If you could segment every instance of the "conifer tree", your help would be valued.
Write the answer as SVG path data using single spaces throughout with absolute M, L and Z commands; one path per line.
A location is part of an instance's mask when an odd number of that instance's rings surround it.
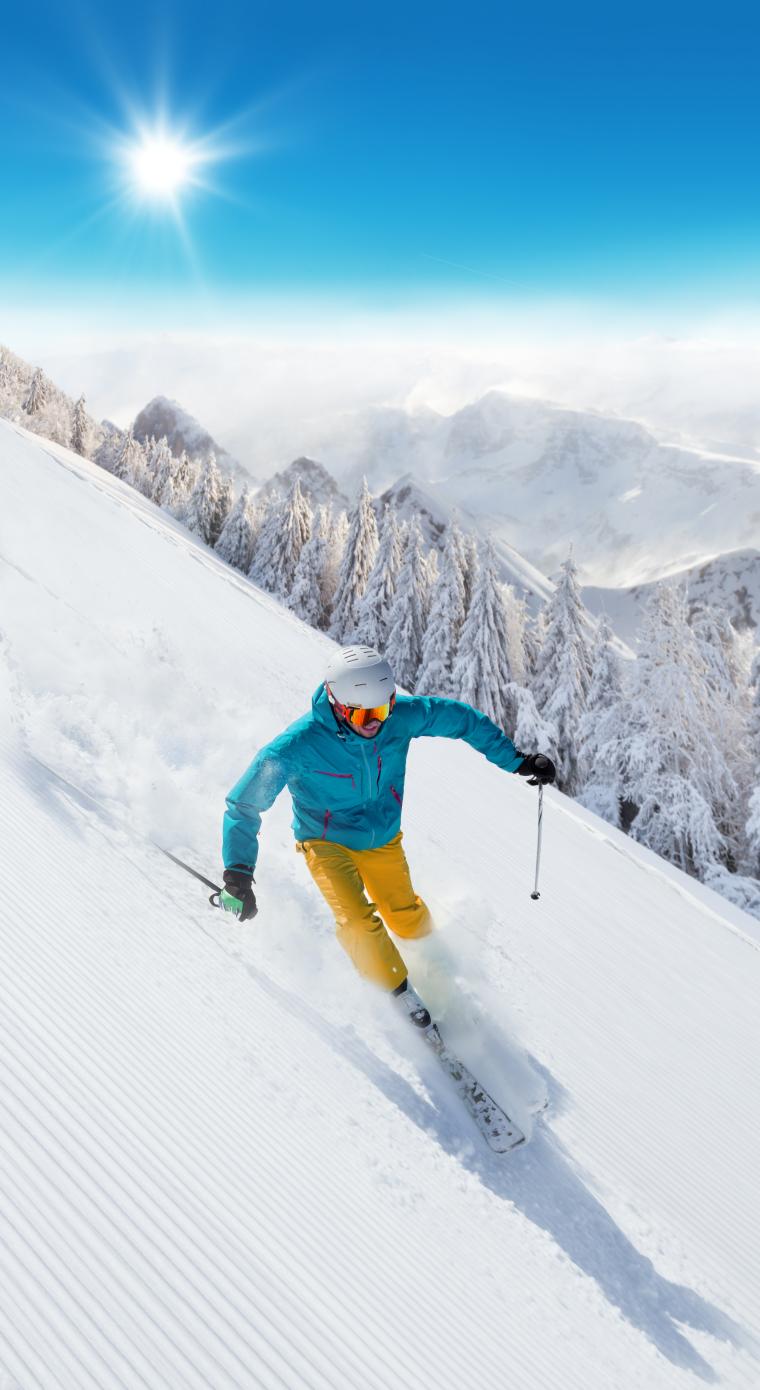
M 248 484 L 245 483 L 237 500 L 227 516 L 215 547 L 215 552 L 223 561 L 247 574 L 251 562 L 256 526 L 256 509 Z
M 456 696 L 453 680 L 453 672 L 462 627 L 465 617 L 465 592 L 462 537 L 456 522 L 451 522 L 446 530 L 438 578 L 433 590 L 430 612 L 423 639 L 421 664 L 417 680 L 417 690 L 421 693 L 449 697 Z
M 745 851 L 750 873 L 760 874 L 760 651 L 753 658 L 750 670 L 750 707 L 747 725 L 747 733 L 751 763 L 750 783 Z
M 525 685 L 529 677 L 528 640 L 526 636 L 527 622 L 527 608 L 525 600 L 518 596 L 512 585 L 504 583 L 501 587 L 507 618 L 508 658 L 513 680 L 520 685 Z
M 312 519 L 311 508 L 301 489 L 300 481 L 297 477 L 289 494 L 283 498 L 279 492 L 273 492 L 266 503 L 254 549 L 248 576 L 258 585 L 282 600 L 287 600 L 293 584 L 300 554 L 311 533 Z
M 705 604 L 696 609 L 690 617 L 690 627 L 705 668 L 704 689 L 706 712 L 709 716 L 709 733 L 719 749 L 732 779 L 727 787 L 722 810 L 716 805 L 716 816 L 719 827 L 726 836 L 733 854 L 743 858 L 743 838 L 750 790 L 752 758 L 748 732 L 750 710 L 749 659 L 746 643 L 739 638 L 726 613 Z
M 196 485 L 200 471 L 199 466 L 191 459 L 183 447 L 173 473 L 173 482 L 172 486 L 173 498 L 170 508 L 174 516 L 183 522 L 186 516 L 191 496 Z
M 401 566 L 389 617 L 389 630 L 384 650 L 398 683 L 410 692 L 414 692 L 421 658 L 424 633 L 424 617 L 422 603 L 426 580 L 422 535 L 417 521 L 414 517 L 408 525 Z
M 329 633 L 337 640 L 345 643 L 353 640 L 359 620 L 358 605 L 364 594 L 376 557 L 378 546 L 377 524 L 371 498 L 365 476 L 360 495 L 349 519 L 349 531 L 337 585 L 336 599 Z
M 639 655 L 632 674 L 631 696 L 620 700 L 608 716 L 608 736 L 597 755 L 599 762 L 610 762 L 613 775 L 619 779 L 620 794 L 633 837 L 688 872 L 704 878 L 713 867 L 729 864 L 732 850 L 717 821 L 731 791 L 731 779 L 726 763 L 710 732 L 711 719 L 706 690 L 706 667 L 686 619 L 685 597 L 673 586 L 665 584 L 655 587 L 642 619 Z
M 453 685 L 458 697 L 486 714 L 503 729 L 508 730 L 511 720 L 510 688 L 512 681 L 508 655 L 509 639 L 506 608 L 496 570 L 496 558 L 489 543 L 483 549 L 475 578 L 469 610 L 462 626 L 453 673 Z
M 172 512 L 176 501 L 175 488 L 175 479 L 179 466 L 179 459 L 173 455 L 167 441 L 166 436 L 162 436 L 156 444 L 153 455 L 152 480 L 152 499 L 159 507 Z
M 48 381 L 39 367 L 34 369 L 29 389 L 23 404 L 24 411 L 29 415 L 33 415 L 41 411 L 48 404 L 49 388 Z
M 117 458 L 123 446 L 125 435 L 122 431 L 114 429 L 107 433 L 99 445 L 94 455 L 94 462 L 106 471 L 113 472 Z
M 347 544 L 349 532 L 349 523 L 347 513 L 342 509 L 336 514 L 329 511 L 330 521 L 325 558 L 322 573 L 322 597 L 328 615 L 332 614 L 337 599 L 337 588 Z
M 220 472 L 214 454 L 210 453 L 202 462 L 196 483 L 189 498 L 184 516 L 184 521 L 188 528 L 208 544 L 214 546 L 219 537 L 229 508 L 229 485 Z
M 464 587 L 465 614 L 469 611 L 479 567 L 479 557 L 478 544 L 472 532 L 464 532 L 461 538 L 462 568 Z
M 144 454 L 141 444 L 134 437 L 131 427 L 121 438 L 121 445 L 113 463 L 112 472 L 118 478 L 132 486 L 139 486 L 144 472 Z
M 434 590 L 438 580 L 440 571 L 439 554 L 437 548 L 431 548 L 423 554 L 422 583 L 421 605 L 423 618 L 423 632 L 428 625 L 432 604 Z
M 512 739 L 517 750 L 527 753 L 540 753 L 550 756 L 557 743 L 557 732 L 555 727 L 541 716 L 529 689 L 513 682 L 507 692 L 507 704 L 510 711 L 507 731 Z
M 599 622 L 592 652 L 592 675 L 585 709 L 580 718 L 577 731 L 579 799 L 589 808 L 617 827 L 620 823 L 621 791 L 615 756 L 603 756 L 602 752 L 610 740 L 614 741 L 618 735 L 616 730 L 624 696 L 620 662 L 613 646 L 613 635 L 607 619 L 604 615 Z
M 377 555 L 363 595 L 357 606 L 356 640 L 383 652 L 390 628 L 390 615 L 402 560 L 402 537 L 398 521 L 395 504 L 391 502 L 386 507 Z
M 544 639 L 531 688 L 539 712 L 557 728 L 559 743 L 552 756 L 557 766 L 557 781 L 561 789 L 571 795 L 577 791 L 579 778 L 577 742 L 579 723 L 586 706 L 591 677 L 591 658 L 588 634 L 591 624 L 581 600 L 577 580 L 577 570 L 571 557 L 562 565 L 562 575 L 547 606 Z
M 91 445 L 91 429 L 85 406 L 85 397 L 81 394 L 74 407 L 72 419 L 72 428 L 70 446 L 72 450 L 81 456 L 88 457 Z
M 283 504 L 282 494 L 274 488 L 266 500 L 263 509 L 257 535 L 255 539 L 248 575 L 252 581 L 267 592 L 274 593 L 278 586 L 279 534 Z
M 325 578 L 330 546 L 331 518 L 329 508 L 320 505 L 314 518 L 311 534 L 301 550 L 287 606 L 306 622 L 318 629 L 326 628 L 329 618 L 331 595 L 325 584 Z

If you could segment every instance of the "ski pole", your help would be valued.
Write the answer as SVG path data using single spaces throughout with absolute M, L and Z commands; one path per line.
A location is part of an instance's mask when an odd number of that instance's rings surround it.
M 537 900 L 541 897 L 538 887 L 542 837 L 543 807 L 543 797 L 544 785 L 540 782 L 538 790 L 538 813 L 537 846 L 535 878 L 534 889 L 530 896 L 532 900 Z
M 183 868 L 186 872 L 203 883 L 205 886 L 210 887 L 213 891 L 209 898 L 211 905 L 215 907 L 219 907 L 219 897 L 222 891 L 221 887 L 215 884 L 183 861 L 159 845 L 155 845 L 159 850 L 174 863 L 178 866 Z

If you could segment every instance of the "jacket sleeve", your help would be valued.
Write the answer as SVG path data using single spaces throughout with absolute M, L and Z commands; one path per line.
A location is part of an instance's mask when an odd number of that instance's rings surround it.
M 258 854 L 258 835 L 261 825 L 261 813 L 269 809 L 286 784 L 287 772 L 284 760 L 272 744 L 259 752 L 247 770 L 228 794 L 223 824 L 223 859 L 225 868 L 238 867 L 255 868 Z
M 511 739 L 489 718 L 466 703 L 454 700 L 427 696 L 412 698 L 409 703 L 410 715 L 410 731 L 412 737 L 444 737 L 461 739 L 480 752 L 490 761 L 506 771 L 515 772 L 524 760 L 524 754 L 517 751 Z

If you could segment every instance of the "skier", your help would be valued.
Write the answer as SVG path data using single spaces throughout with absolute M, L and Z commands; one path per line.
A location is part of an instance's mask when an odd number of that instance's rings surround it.
M 335 917 L 339 941 L 363 975 L 396 995 L 413 1022 L 426 1029 L 431 1017 L 407 979 L 407 968 L 387 928 L 400 939 L 425 937 L 433 930 L 429 911 L 412 886 L 400 829 L 407 752 L 412 738 L 431 736 L 463 739 L 502 769 L 530 778 L 531 786 L 553 782 L 555 765 L 543 755 L 523 755 L 490 719 L 465 703 L 443 698 L 397 696 L 392 669 L 375 649 L 354 645 L 335 654 L 307 713 L 261 750 L 228 797 L 223 829 L 224 881 L 220 904 L 243 922 L 255 916 L 257 907 L 252 885 L 262 813 L 270 807 L 286 784 L 292 795 L 296 846 Z

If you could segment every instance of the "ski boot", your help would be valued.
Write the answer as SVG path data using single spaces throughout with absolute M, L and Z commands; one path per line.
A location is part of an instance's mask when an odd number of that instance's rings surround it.
M 401 1009 L 413 1024 L 422 1031 L 426 1032 L 434 1027 L 430 1014 L 424 1003 L 407 979 L 393 992 L 393 996 L 398 1002 Z

